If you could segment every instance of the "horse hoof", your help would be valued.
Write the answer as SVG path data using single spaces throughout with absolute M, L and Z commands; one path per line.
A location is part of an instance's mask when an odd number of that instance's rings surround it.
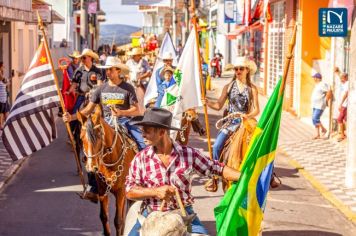
M 98 203 L 99 199 L 98 194 L 97 194 L 90 192 L 88 192 L 84 193 L 80 192 L 75 193 L 82 199 L 88 200 L 96 204 Z

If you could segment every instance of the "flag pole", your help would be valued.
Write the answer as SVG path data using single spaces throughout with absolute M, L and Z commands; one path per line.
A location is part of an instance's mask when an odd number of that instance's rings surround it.
M 44 44 L 49 62 L 51 66 L 52 73 L 54 77 L 54 81 L 56 86 L 57 92 L 60 100 L 60 104 L 63 110 L 63 113 L 66 113 L 66 109 L 65 107 L 63 98 L 60 90 L 59 87 L 58 79 L 55 71 L 52 59 L 48 45 L 45 31 L 43 23 L 38 11 L 37 10 L 38 25 L 43 34 L 43 38 Z M 83 174 L 78 154 L 76 151 L 74 138 L 70 128 L 70 126 L 68 122 L 65 123 L 65 124 L 68 135 L 69 135 L 72 147 L 74 153 L 77 166 L 77 170 L 80 177 L 80 180 L 83 187 L 83 191 L 85 191 L 85 183 Z
M 191 5 L 193 14 L 192 15 L 192 21 L 196 36 L 197 51 L 199 67 L 199 77 L 201 89 L 202 100 L 205 100 L 206 96 L 204 88 L 204 83 L 202 77 L 202 66 L 200 52 L 198 38 L 199 40 L 199 37 L 197 29 L 197 18 L 195 14 L 195 1 L 193 0 L 191 0 Z M 204 109 L 204 113 L 206 129 L 208 145 L 208 148 L 210 159 L 213 159 L 212 154 L 211 140 L 209 124 L 207 109 L 207 105 L 205 103 L 203 107 Z
M 279 92 L 278 98 L 280 98 L 283 93 L 284 93 L 286 82 L 287 77 L 291 60 L 293 57 L 293 52 L 296 41 L 297 24 L 296 26 L 295 24 L 293 31 L 292 37 L 289 43 L 288 49 L 289 48 L 285 63 L 284 68 L 283 74 L 282 81 Z

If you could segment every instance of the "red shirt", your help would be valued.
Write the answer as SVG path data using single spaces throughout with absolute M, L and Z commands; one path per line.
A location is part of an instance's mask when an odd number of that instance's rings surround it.
M 147 147 L 136 155 L 131 164 L 128 175 L 126 179 L 126 193 L 135 186 L 139 186 L 147 188 L 152 188 L 167 185 L 175 186 L 178 190 L 183 203 L 185 206 L 192 205 L 194 199 L 191 193 L 192 174 L 196 173 L 207 176 L 218 175 L 222 175 L 224 164 L 217 161 L 213 161 L 206 157 L 197 150 L 193 148 L 179 145 L 180 144 L 174 142 L 171 154 L 171 160 L 169 166 L 166 168 L 155 152 L 152 146 Z M 161 199 L 150 198 L 143 200 L 154 210 L 159 210 L 161 203 Z M 165 205 L 165 210 L 172 209 L 177 209 L 179 206 L 174 196 L 170 202 Z

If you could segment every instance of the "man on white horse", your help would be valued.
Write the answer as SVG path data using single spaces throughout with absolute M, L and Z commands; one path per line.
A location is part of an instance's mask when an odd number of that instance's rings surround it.
M 193 207 L 194 199 L 191 193 L 191 186 L 193 172 L 206 176 L 218 175 L 230 180 L 235 181 L 239 179 L 240 173 L 232 169 L 217 161 L 211 160 L 195 149 L 190 147 L 180 145 L 172 140 L 169 135 L 169 130 L 180 130 L 177 128 L 171 127 L 172 113 L 167 110 L 160 108 L 148 108 L 143 117 L 135 117 L 131 123 L 143 127 L 143 138 L 151 144 L 136 155 L 131 164 L 129 172 L 126 181 L 126 195 L 128 199 L 135 200 L 143 200 L 146 207 L 150 207 L 154 211 L 159 210 L 163 200 L 167 203 L 163 207 L 164 212 L 178 209 L 178 203 L 174 196 L 177 189 L 186 211 L 189 215 L 194 213 Z M 201 234 L 208 234 L 206 229 L 197 216 L 192 222 L 192 233 Z M 128 236 L 139 235 L 140 224 L 138 220 Z M 143 213 L 144 217 L 148 215 L 147 208 Z

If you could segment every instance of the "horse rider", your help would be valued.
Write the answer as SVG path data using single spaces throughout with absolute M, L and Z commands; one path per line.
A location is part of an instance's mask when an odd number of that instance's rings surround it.
M 179 208 L 177 201 L 173 198 L 177 189 L 184 205 L 186 211 L 189 215 L 194 213 L 193 207 L 194 199 L 191 193 L 191 185 L 192 177 L 194 172 L 206 176 L 216 175 L 223 176 L 231 181 L 235 181 L 239 179 L 240 173 L 215 160 L 211 160 L 196 149 L 178 144 L 171 139 L 169 135 L 170 130 L 180 130 L 171 126 L 172 117 L 172 113 L 165 109 L 152 107 L 146 110 L 143 117 L 134 117 L 132 124 L 142 126 L 143 136 L 151 144 L 136 155 L 132 161 L 126 181 L 126 197 L 131 200 L 142 200 L 147 208 L 142 212 L 146 218 L 148 214 L 147 207 L 150 207 L 154 211 L 159 210 L 163 199 L 166 203 L 163 208 L 164 211 L 171 211 Z M 203 225 L 197 216 L 192 222 L 192 233 L 203 234 L 209 234 Z M 128 236 L 140 235 L 138 231 L 141 226 L 138 220 Z
M 103 75 L 101 70 L 94 65 L 94 61 L 99 61 L 99 56 L 94 52 L 90 49 L 84 49 L 82 53 L 79 57 L 81 60 L 82 64 L 74 73 L 72 79 L 72 83 L 68 93 L 73 93 L 76 89 L 78 94 L 76 103 L 74 107 L 73 112 L 74 113 L 79 110 L 79 109 L 86 99 L 90 91 L 94 86 L 103 84 Z
M 104 78 L 101 70 L 94 65 L 94 61 L 98 61 L 99 57 L 97 54 L 90 49 L 84 49 L 81 54 L 77 56 L 81 61 L 81 65 L 75 70 L 73 75 L 71 78 L 71 86 L 66 93 L 71 94 L 75 92 L 77 93 L 77 97 L 71 114 L 75 114 L 85 102 L 88 99 L 89 93 L 96 85 L 101 85 Z M 76 150 L 78 154 L 81 148 L 80 131 L 81 127 L 78 121 L 75 121 L 70 124 L 72 132 L 76 142 Z
M 229 114 L 237 112 L 242 113 L 242 115 L 232 120 L 229 126 L 219 131 L 213 147 L 213 160 L 219 160 L 220 155 L 225 143 L 230 135 L 236 131 L 240 126 L 242 119 L 254 118 L 260 113 L 258 98 L 258 94 L 257 87 L 250 82 L 257 69 L 257 67 L 254 61 L 250 60 L 246 57 L 237 57 L 235 66 L 234 67 L 235 73 L 233 79 L 229 84 L 225 85 L 219 98 L 217 101 L 212 101 L 208 99 L 204 100 L 207 106 L 215 110 L 222 110 L 227 99 L 228 101 L 228 105 L 227 110 Z M 213 188 L 211 180 L 206 185 L 206 190 Z
M 70 79 L 73 78 L 74 72 L 79 68 L 80 62 L 80 55 L 81 55 L 79 51 L 75 50 L 74 50 L 72 54 L 68 54 L 68 55 L 71 59 L 71 63 L 68 66 L 67 71 Z
M 173 77 L 174 70 L 173 68 L 169 66 L 166 66 L 162 68 L 161 72 L 162 73 L 158 76 L 163 77 L 164 80 L 158 85 L 157 83 L 157 90 L 158 94 L 154 107 L 160 107 L 165 93 L 166 89 L 172 86 L 177 83 Z M 156 79 L 159 80 L 161 79 L 157 79 L 157 76 Z
M 96 88 L 94 92 L 90 96 L 88 105 L 84 109 L 80 111 L 83 115 L 88 116 L 94 111 L 96 105 L 101 104 L 103 109 L 103 115 L 105 120 L 113 127 L 117 121 L 126 128 L 131 136 L 136 142 L 140 151 L 146 147 L 142 135 L 141 130 L 136 126 L 129 124 L 129 117 L 140 115 L 136 95 L 133 86 L 125 82 L 125 75 L 128 75 L 129 69 L 126 65 L 122 64 L 117 57 L 109 56 L 107 59 L 106 64 L 102 68 L 106 69 L 106 72 L 109 79 L 108 82 L 103 84 Z M 97 188 L 94 174 L 90 175 L 89 183 L 92 187 L 89 192 L 82 196 L 84 198 L 96 202 L 98 201 Z M 71 115 L 67 112 L 63 117 L 64 122 L 68 122 L 77 119 L 76 115 Z
M 148 85 L 148 79 L 149 79 L 151 75 L 151 71 L 149 63 L 141 56 L 143 56 L 143 52 L 141 48 L 134 48 L 127 54 L 132 57 L 126 62 L 126 64 L 130 70 L 129 81 L 134 87 L 136 90 L 137 97 L 139 102 L 139 106 L 142 111 L 143 109 L 143 99 L 147 85 Z

